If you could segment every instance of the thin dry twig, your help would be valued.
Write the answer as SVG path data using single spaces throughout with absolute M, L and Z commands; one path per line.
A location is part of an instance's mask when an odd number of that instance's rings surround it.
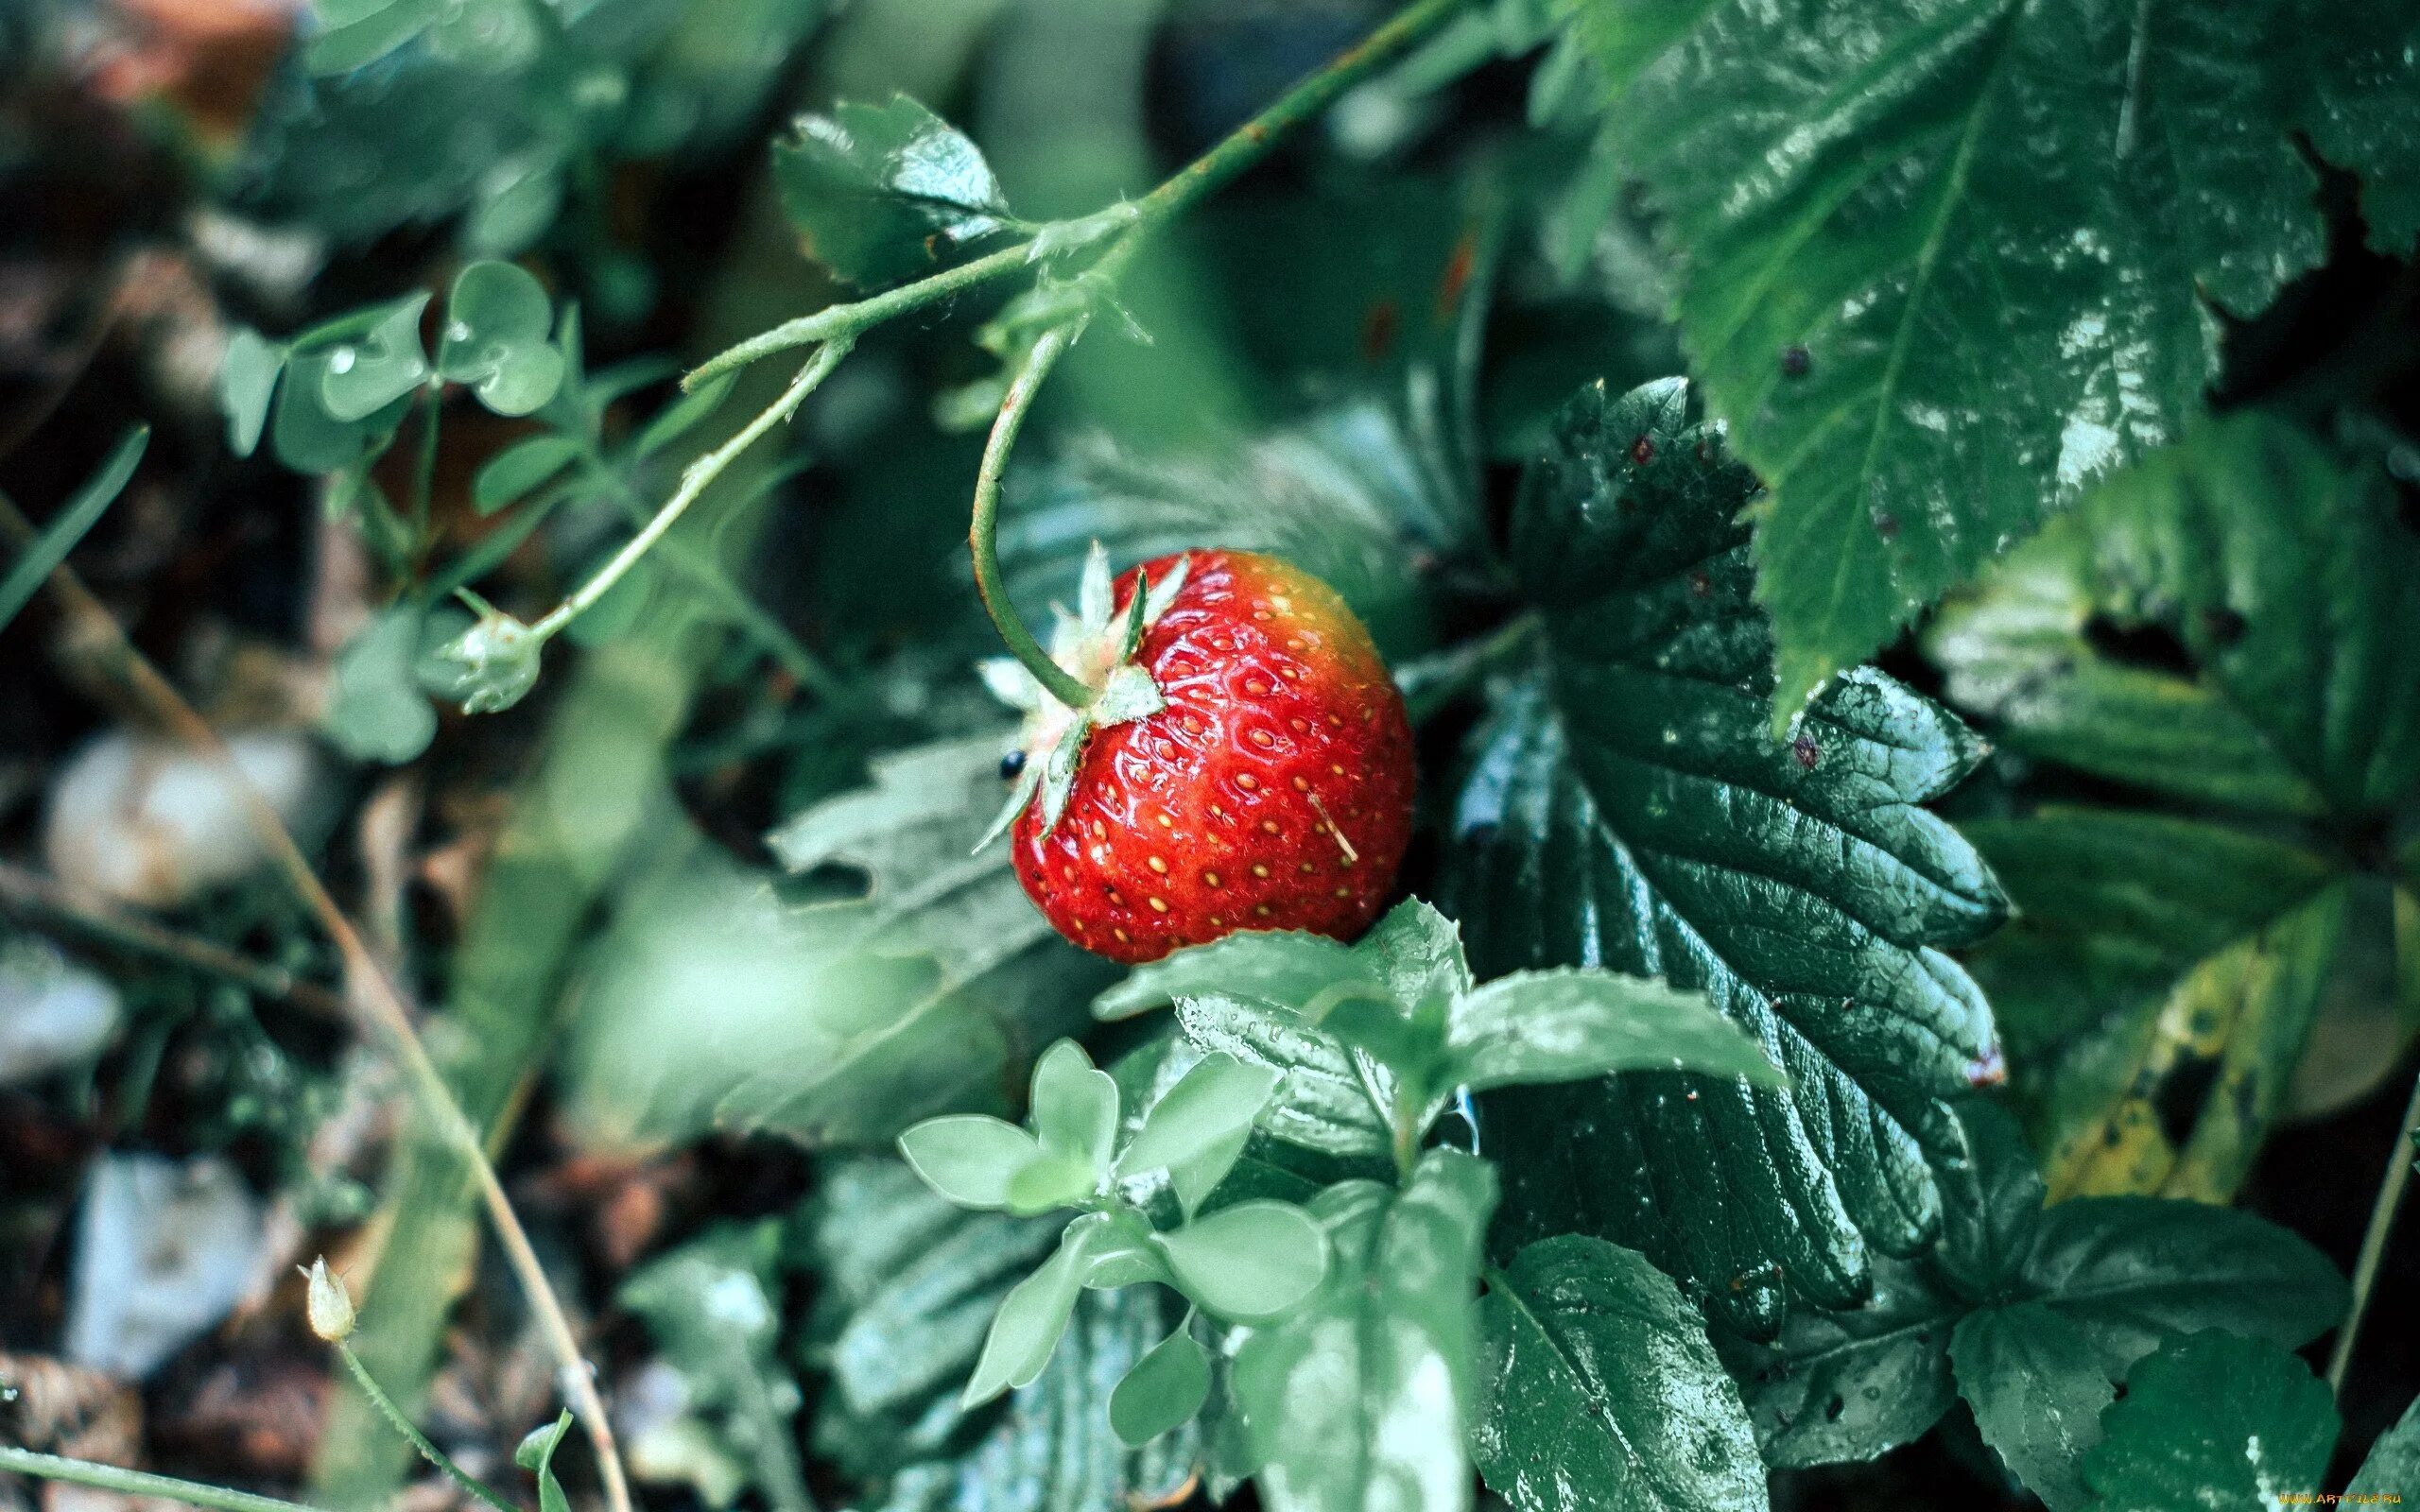
M 500 1244 L 562 1367 L 564 1391 L 571 1399 L 596 1453 L 610 1512 L 631 1512 L 628 1483 L 601 1395 L 563 1308 L 513 1210 L 480 1138 L 462 1111 L 413 1025 L 404 996 L 330 894 L 279 815 L 237 767 L 221 737 L 131 643 L 113 614 L 64 563 L 48 577 L 47 587 L 68 614 L 81 622 L 100 648 L 101 670 L 121 685 L 152 719 L 184 744 L 219 764 L 233 779 L 252 827 L 283 876 L 335 945 L 344 964 L 348 1007 L 389 1040 L 431 1119 L 469 1161 Z M 0 495 L 0 531 L 21 547 L 38 533 L 11 501 Z

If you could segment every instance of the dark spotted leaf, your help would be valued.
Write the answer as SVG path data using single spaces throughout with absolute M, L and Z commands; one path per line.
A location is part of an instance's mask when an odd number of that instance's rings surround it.
M 1962 1145 L 1946 1100 L 1991 1073 L 1996 1051 L 1982 997 L 1939 947 L 1974 942 L 1999 921 L 2002 899 L 1981 861 L 1948 826 L 1916 806 L 1957 782 L 1981 756 L 1963 726 L 1928 701 L 1877 673 L 1843 678 L 1819 699 L 1793 738 L 1776 741 L 1768 729 L 1771 632 L 1749 593 L 1753 574 L 1739 511 L 1756 490 L 1714 427 L 1690 423 L 1686 387 L 1673 380 L 1618 397 L 1588 388 L 1564 411 L 1554 442 L 1525 478 L 1512 526 L 1515 567 L 1547 631 L 1541 664 L 1500 695 L 1456 806 L 1447 895 L 1482 974 L 1585 963 L 1703 990 L 1791 1080 L 1787 1091 L 1729 1079 L 1647 1073 L 1493 1097 L 1484 1111 L 1490 1152 L 1505 1161 L 1508 1243 L 1578 1230 L 1641 1248 L 1737 1328 L 1769 1333 L 1791 1290 L 1836 1307 L 1860 1300 L 1871 1288 L 1870 1249 L 1910 1254 L 1937 1231 L 1940 1205 L 1928 1159 L 1954 1160 Z

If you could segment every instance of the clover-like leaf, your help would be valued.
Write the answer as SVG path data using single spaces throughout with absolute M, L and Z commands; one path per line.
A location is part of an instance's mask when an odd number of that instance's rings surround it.
M 1201 1409 L 1212 1385 L 1208 1354 L 1187 1330 L 1179 1329 L 1140 1359 L 1114 1389 L 1109 1407 L 1111 1425 L 1121 1440 L 1135 1447 L 1150 1442 L 1192 1418 Z
M 1778 1326 L 1787 1287 L 1831 1307 L 1855 1304 L 1869 1292 L 1871 1255 L 1914 1252 L 1937 1231 L 1941 1206 L 1929 1156 L 1950 1161 L 1962 1144 L 1947 1101 L 1995 1073 L 1996 1046 L 1983 998 L 1941 947 L 1975 942 L 1998 924 L 2004 904 L 1987 868 L 1951 828 L 1918 806 L 1963 778 L 1983 747 L 1948 713 L 1889 678 L 1865 672 L 1834 684 L 1789 740 L 1770 733 L 1771 630 L 1753 599 L 1745 507 L 1756 481 L 1727 455 L 1720 428 L 1691 423 L 1686 386 L 1671 380 L 1621 396 L 1585 388 L 1562 414 L 1555 439 L 1527 473 L 1512 524 L 1513 561 L 1546 632 L 1536 670 L 1504 684 L 1456 807 L 1444 893 L 1481 974 L 1587 964 L 1703 992 L 1790 1080 L 1787 1090 L 1655 1072 L 1493 1095 L 1482 1108 L 1490 1152 L 1505 1162 L 1507 1220 L 1520 1239 L 1583 1231 L 1634 1246 L 1707 1295 L 1714 1314 L 1751 1332 Z
M 901 1134 L 900 1152 L 930 1188 L 956 1204 L 979 1210 L 1008 1208 L 1012 1179 L 1043 1153 L 1039 1142 L 1028 1131 L 996 1117 L 971 1115 L 945 1115 L 919 1123 Z
M 256 448 L 268 419 L 275 387 L 285 360 L 285 351 L 249 327 L 239 327 L 232 334 L 221 365 L 217 391 L 219 404 L 227 422 L 229 448 L 238 456 L 250 456 Z
M 449 381 L 470 386 L 483 404 L 499 415 L 527 415 L 544 405 L 561 387 L 565 371 L 565 357 L 548 339 L 553 324 L 552 303 L 535 277 L 514 264 L 481 260 L 462 269 L 452 285 L 438 353 L 438 370 Z
M 849 283 L 884 284 L 935 266 L 954 249 L 1003 230 L 1010 217 L 997 180 L 971 140 L 909 97 L 897 94 L 885 104 L 842 100 L 830 114 L 804 114 L 795 121 L 793 134 L 774 145 L 774 172 L 783 205 L 808 253 Z
M 1283 1314 L 1320 1285 L 1329 1262 L 1326 1232 L 1303 1209 L 1288 1203 L 1256 1198 L 1234 1204 L 1156 1237 L 1155 1245 L 1184 1294 L 1215 1316 L 1234 1321 L 1253 1321 Z
M 1223 1053 L 1211 1053 L 1196 1063 L 1150 1107 L 1135 1134 L 1118 1157 L 1115 1172 L 1121 1177 L 1187 1164 L 1229 1143 L 1251 1127 L 1275 1089 L 1282 1074 L 1272 1068 L 1249 1063 Z
M 430 369 L 418 331 L 429 296 L 420 293 L 399 301 L 377 314 L 373 324 L 358 337 L 337 342 L 322 350 L 316 375 L 320 404 L 330 419 L 346 425 L 361 422 L 408 395 L 427 378 Z
M 414 674 L 425 615 L 418 605 L 405 604 L 389 609 L 361 628 L 340 647 L 333 662 L 333 690 L 320 727 L 337 747 L 355 758 L 395 764 L 410 761 L 427 747 L 437 730 L 438 719 Z

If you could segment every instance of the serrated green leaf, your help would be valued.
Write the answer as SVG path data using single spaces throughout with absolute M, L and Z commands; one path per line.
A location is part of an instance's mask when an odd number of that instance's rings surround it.
M 1224 1053 L 1280 1073 L 1282 1090 L 1262 1113 L 1259 1125 L 1276 1139 L 1330 1156 L 1347 1159 L 1386 1160 L 1392 1151 L 1392 1134 L 1386 1109 L 1392 1098 L 1392 1077 L 1299 1016 L 1286 1009 L 1233 998 L 1204 997 L 1185 999 L 1177 1015 L 1187 1040 L 1206 1053 Z
M 2092 1505 L 2112 1512 L 2272 1512 L 2287 1497 L 2312 1497 L 2319 1488 L 2341 1424 L 2329 1392 L 2301 1361 L 2273 1344 L 2212 1331 L 2173 1341 L 2144 1360 L 2127 1377 L 2127 1394 L 2103 1414 L 2103 1439 L 2084 1456 L 2084 1478 L 2100 1499 Z
M 2399 1496 L 2420 1478 L 2420 1399 L 2415 1400 L 2394 1425 L 2377 1438 L 2345 1491 L 2346 1502 L 2391 1493 Z
M 932 1118 L 910 1126 L 899 1138 L 900 1151 L 920 1177 L 938 1194 L 959 1205 L 980 1210 L 1008 1208 L 1012 1179 L 1043 1154 L 1038 1141 L 1022 1127 L 987 1115 L 964 1114 Z
M 842 100 L 830 115 L 809 114 L 797 118 L 791 136 L 774 144 L 774 173 L 784 207 L 807 253 L 843 279 L 860 284 L 886 283 L 931 269 L 957 249 L 1003 230 L 1010 216 L 997 181 L 981 153 L 968 138 L 904 94 L 881 105 Z
M 1211 1369 L 1207 1354 L 1188 1332 L 1181 1329 L 1154 1348 L 1121 1379 L 1111 1397 L 1108 1415 L 1115 1433 L 1128 1445 L 1141 1446 L 1188 1421 L 1201 1410 L 1211 1386 Z
M 1491 1152 L 1505 1159 L 1507 1220 L 1514 1242 L 1574 1230 L 1629 1243 L 1707 1295 L 1718 1315 L 1754 1333 L 1778 1327 L 1786 1288 L 1830 1306 L 1855 1303 L 1870 1286 L 1869 1252 L 1911 1253 L 1937 1230 L 1940 1203 L 1928 1157 L 1954 1160 L 1962 1143 L 1946 1102 L 1989 1070 L 1996 1049 L 1982 996 L 1939 947 L 1975 941 L 1997 924 L 2004 904 L 1985 867 L 1953 830 L 1916 805 L 1954 785 L 1980 758 L 1982 748 L 1954 718 L 1889 678 L 1863 671 L 1830 687 L 1789 741 L 1768 733 L 1771 632 L 1753 602 L 1742 507 L 1756 487 L 1712 428 L 1689 423 L 1685 387 L 1673 380 L 1621 396 L 1583 389 L 1560 419 L 1556 441 L 1526 476 L 1513 519 L 1513 562 L 1546 626 L 1543 667 L 1502 690 L 1456 807 L 1445 892 L 1482 973 L 1586 964 L 1702 990 L 1791 1079 L 1789 1091 L 1655 1073 L 1491 1097 L 1484 1111 Z M 1669 1169 L 1700 1173 L 1684 1184 L 1654 1179 Z
M 550 434 L 529 437 L 502 450 L 487 460 L 474 476 L 472 491 L 474 505 L 482 516 L 493 514 L 529 492 L 580 455 L 581 445 L 570 437 Z
M 1474 1454 L 1487 1484 L 1520 1512 L 1584 1512 L 1604 1506 L 1653 1506 L 1693 1512 L 1750 1512 L 1767 1505 L 1764 1468 L 1737 1390 L 1716 1359 L 1700 1316 L 1669 1280 L 1636 1253 L 1595 1239 L 1567 1235 L 1529 1246 L 1491 1283 L 1481 1307 L 1486 1406 L 1474 1435 Z
M 1786 1078 L 1739 1027 L 1715 1011 L 1703 993 L 1680 991 L 1650 980 L 1569 969 L 1514 973 L 1485 984 L 1457 1003 L 1449 1018 L 1444 1082 L 1477 1091 L 1515 1085 L 1581 1080 L 1633 1070 L 1689 1071 L 1772 1086 L 1786 1085 Z
M 2298 1236 L 2248 1213 L 2186 1201 L 2123 1197 L 2076 1198 L 2043 1209 L 2043 1187 L 2012 1118 L 1998 1108 L 1972 1101 L 1960 1110 L 1974 1155 L 1968 1170 L 1944 1177 L 1948 1206 L 1942 1243 L 1925 1257 L 1876 1263 L 1877 1295 L 1865 1308 L 1833 1313 L 1796 1310 L 1771 1349 L 1718 1336 L 1743 1391 L 1769 1463 L 1798 1466 L 1872 1457 L 1923 1432 L 1951 1403 L 1953 1336 L 1966 1339 L 1954 1386 L 2008 1431 L 1997 1445 L 2020 1474 L 2037 1474 L 2061 1452 L 2055 1442 L 2023 1444 L 2012 1454 L 2018 1417 L 2055 1408 L 2068 1415 L 2164 1341 L 2218 1325 L 2293 1349 L 2335 1324 L 2345 1303 L 2345 1286 L 2330 1263 Z M 2004 1354 L 2015 1347 L 2031 1350 L 2016 1402 L 1995 1398 Z M 2026 1331 L 2038 1309 L 2056 1315 L 2034 1335 Z M 1986 1325 L 1973 1321 L 2000 1312 L 2015 1314 Z
M 2224 825 L 2125 810 L 2046 807 L 2028 818 L 1974 822 L 1964 827 L 2019 906 L 2018 920 L 1969 960 L 1998 1010 L 2033 1123 L 2046 1148 L 2051 1194 L 2141 1193 L 2224 1201 L 2240 1183 L 2278 1111 L 2348 929 L 2349 885 L 2325 852 Z
M 1245 1416 L 1262 1502 L 1274 1512 L 1372 1512 L 1416 1505 L 1426 1512 L 1464 1512 L 1472 1499 L 1464 1410 L 1475 1375 L 1472 1302 L 1481 1242 L 1495 1193 L 1488 1165 L 1454 1150 L 1426 1152 L 1400 1192 L 1357 1180 L 1329 1187 L 1311 1207 L 1327 1229 L 1334 1255 L 1327 1281 L 1312 1298 L 1278 1324 L 1252 1331 L 1235 1352 L 1230 1385 Z
M 1327 1271 L 1329 1256 L 1326 1233 L 1303 1209 L 1288 1203 L 1262 1199 L 1237 1203 L 1157 1236 L 1155 1245 L 1184 1294 L 1212 1315 L 1230 1321 L 1260 1321 L 1285 1314 L 1319 1287 Z
M 797 815 L 767 838 L 776 860 L 794 872 L 843 866 L 868 874 L 872 889 L 847 918 L 866 951 L 917 975 L 832 1016 L 828 1046 L 820 1054 L 759 1062 L 721 1098 L 719 1118 L 740 1127 L 781 1131 L 809 1141 L 887 1139 L 913 1118 L 950 1108 L 1001 1108 L 1001 1089 L 1022 1083 L 1021 1066 L 1031 1048 L 1083 1026 L 1085 1005 L 1113 969 L 1061 940 L 1025 895 L 1001 848 L 971 851 L 999 798 L 1002 734 L 994 732 L 899 750 L 875 762 L 873 783 Z
M 1747 458 L 1772 487 L 1756 541 L 1760 594 L 1779 625 L 1777 708 L 1785 715 L 2107 470 L 2180 433 L 2215 372 L 2219 323 L 2203 299 L 2240 315 L 2256 312 L 2324 253 L 2315 177 L 2293 135 L 2311 128 L 2368 181 L 2368 204 L 2408 249 L 2414 187 L 2404 118 L 2420 112 L 2419 23 L 2389 0 L 2326 9 L 2306 0 L 2152 11 L 2123 0 L 1894 0 L 1882 6 L 1805 13 L 1733 0 L 1640 14 L 1638 0 L 1583 0 L 1580 24 L 1606 76 L 1608 121 L 1685 253 L 1676 314 L 1696 369 Z
M 2069 1316 L 2041 1303 L 2020 1303 L 1974 1313 L 1958 1323 L 1949 1346 L 1953 1367 L 1982 1436 L 2022 1484 L 2054 1512 L 2072 1512 L 2091 1500 L 2083 1478 L 2081 1455 L 2100 1438 L 2100 1416 L 2117 1390 L 2102 1369 L 2094 1342 Z
M 2395 519 L 2392 486 L 2377 467 L 2345 463 L 2283 421 L 2252 411 L 2198 426 L 2186 441 L 2114 476 L 1945 611 L 1925 642 L 1956 699 L 1978 710 L 2013 748 L 2213 816 L 2056 807 L 1968 827 L 2019 905 L 2019 921 L 1971 961 L 2003 1014 L 2019 1090 L 2051 1156 L 2052 1191 L 2144 1191 L 2222 1199 L 2234 1191 L 2292 1093 L 2298 1059 L 2324 1010 L 2330 1040 L 2368 1045 L 2335 1071 L 2334 1101 L 2356 1097 L 2414 1021 L 2397 1014 L 2393 985 L 2358 976 L 2366 959 L 2392 960 L 2394 914 L 2412 909 L 2409 885 L 2373 881 L 2341 840 L 2409 799 L 2420 770 L 2420 547 Z

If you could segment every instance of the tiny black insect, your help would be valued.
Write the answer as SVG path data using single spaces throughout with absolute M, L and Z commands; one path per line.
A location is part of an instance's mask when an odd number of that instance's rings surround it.
M 1022 773 L 1028 762 L 1028 755 L 1022 748 L 1009 750 L 1001 759 L 999 765 L 1000 778 L 1004 781 L 1012 781 Z

